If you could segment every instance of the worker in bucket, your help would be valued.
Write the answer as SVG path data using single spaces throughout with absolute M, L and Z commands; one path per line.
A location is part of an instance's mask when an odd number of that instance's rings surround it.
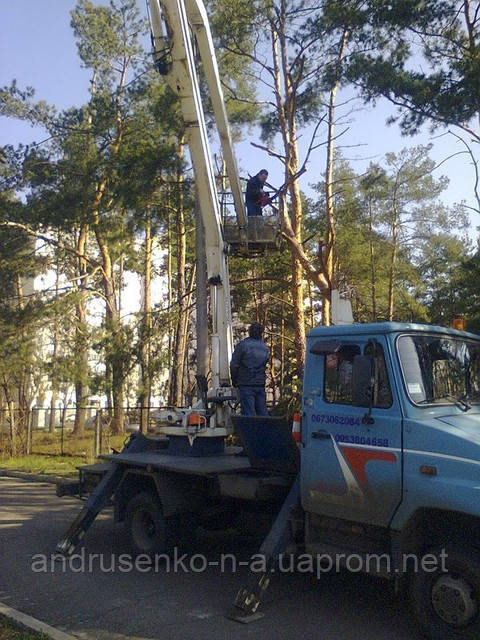
M 248 216 L 262 216 L 262 207 L 268 198 L 268 194 L 264 190 L 264 185 L 268 176 L 268 172 L 266 169 L 262 169 L 254 176 L 247 181 L 247 185 L 245 199 Z
M 265 387 L 266 379 L 266 366 L 269 359 L 269 349 L 262 339 L 264 328 L 261 324 L 254 322 L 249 326 L 249 336 L 236 345 L 230 365 L 233 386 L 239 387 L 241 408 L 241 414 L 247 416 L 263 416 L 268 415 Z

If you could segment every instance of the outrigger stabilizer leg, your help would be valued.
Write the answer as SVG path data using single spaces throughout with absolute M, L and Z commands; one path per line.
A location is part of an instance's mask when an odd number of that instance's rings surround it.
M 300 480 L 297 476 L 279 513 L 267 536 L 263 542 L 258 553 L 263 560 L 263 571 L 258 574 L 251 574 L 249 586 L 239 590 L 235 600 L 235 609 L 227 618 L 243 623 L 249 623 L 261 618 L 265 614 L 256 612 L 269 585 L 271 577 L 279 557 L 293 541 L 290 519 L 292 512 L 300 503 Z
M 69 528 L 65 536 L 56 546 L 56 552 L 65 556 L 70 556 L 76 551 L 86 532 L 92 524 L 99 513 L 108 503 L 119 484 L 123 476 L 124 468 L 122 464 L 118 464 L 112 461 L 110 470 L 105 475 L 90 496 L 82 509 Z M 132 435 L 122 451 L 122 453 L 137 453 L 145 449 L 145 438 L 142 434 L 138 433 Z

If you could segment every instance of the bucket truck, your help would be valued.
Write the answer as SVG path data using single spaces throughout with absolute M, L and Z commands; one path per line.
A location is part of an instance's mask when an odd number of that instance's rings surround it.
M 187 132 L 205 230 L 209 281 L 213 313 L 213 383 L 203 407 L 187 411 L 180 422 L 164 428 L 169 440 L 134 434 L 121 453 L 102 456 L 102 463 L 80 467 L 78 481 L 58 484 L 58 495 L 74 495 L 87 501 L 56 549 L 67 557 L 73 553 L 99 512 L 113 502 L 115 520 L 125 522 L 134 552 L 160 554 L 181 543 L 182 535 L 223 512 L 234 516 L 248 507 L 249 513 L 272 514 L 272 525 L 259 551 L 265 560 L 263 572 L 252 575 L 250 584 L 238 592 L 233 618 L 246 622 L 258 616 L 258 608 L 280 556 L 287 548 L 337 566 L 370 572 L 395 583 L 397 590 L 409 592 L 418 622 L 430 640 L 477 640 L 480 636 L 480 512 L 478 475 L 480 466 L 480 336 L 458 330 L 410 323 L 341 324 L 315 328 L 309 333 L 303 387 L 300 443 L 292 441 L 289 425 L 282 418 L 230 416 L 248 456 L 241 457 L 222 445 L 230 419 L 226 408 L 232 393 L 228 368 L 232 342 L 230 298 L 226 250 L 195 65 L 194 37 L 205 69 L 235 202 L 239 233 L 245 236 L 246 220 L 207 18 L 201 0 L 149 0 L 156 63 L 178 94 Z M 216 406 L 209 416 L 208 404 Z

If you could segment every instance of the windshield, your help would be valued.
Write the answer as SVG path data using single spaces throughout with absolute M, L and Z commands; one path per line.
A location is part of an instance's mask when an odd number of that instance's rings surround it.
M 454 403 L 459 400 L 465 400 L 473 402 L 480 402 L 480 342 L 465 340 L 452 337 L 428 335 L 411 335 L 398 338 L 398 351 L 408 394 L 413 402 L 417 404 L 442 403 Z

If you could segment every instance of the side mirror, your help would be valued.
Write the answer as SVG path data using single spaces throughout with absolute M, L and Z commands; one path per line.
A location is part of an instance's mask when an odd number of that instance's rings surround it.
M 375 358 L 363 355 L 356 355 L 353 360 L 352 377 L 352 395 L 353 403 L 357 406 L 368 407 L 368 411 L 364 416 L 362 420 L 363 424 L 373 424 L 374 420 L 371 414 L 375 401 L 376 379 L 377 375 Z

